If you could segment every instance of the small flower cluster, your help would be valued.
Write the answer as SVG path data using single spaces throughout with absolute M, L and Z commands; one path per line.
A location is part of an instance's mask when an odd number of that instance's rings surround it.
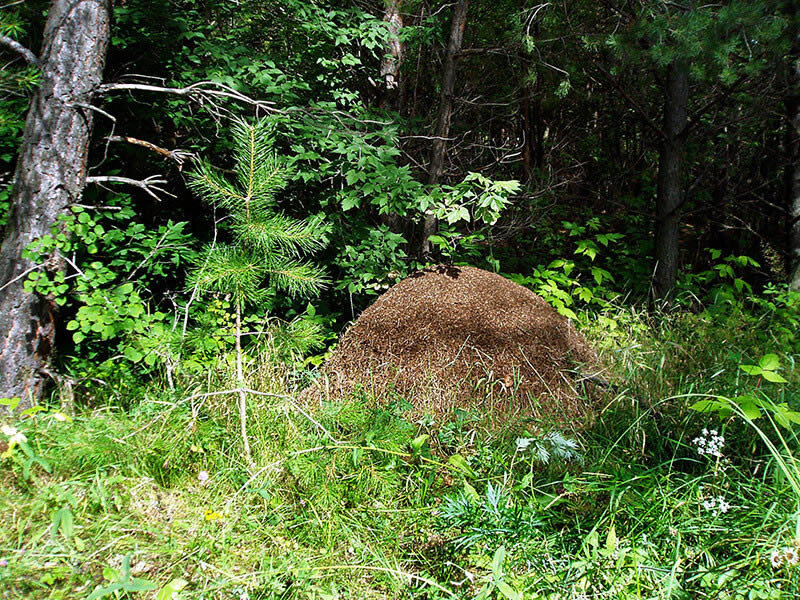
M 773 550 L 770 556 L 770 561 L 773 568 L 777 569 L 785 565 L 789 567 L 796 566 L 800 560 L 797 548 L 789 546 L 779 550 L 777 549 Z
M 222 519 L 222 515 L 218 512 L 211 509 L 206 509 L 204 515 L 206 521 L 216 521 Z
M 27 437 L 21 432 L 14 427 L 9 425 L 3 425 L 0 430 L 4 435 L 8 436 L 8 447 L 0 456 L 0 458 L 6 458 L 12 455 L 14 447 L 27 441 Z
M 710 430 L 704 428 L 701 433 L 701 436 L 696 437 L 692 442 L 697 448 L 698 455 L 710 455 L 718 458 L 722 457 L 722 449 L 725 443 L 725 438 L 714 429 Z
M 731 506 L 725 499 L 722 495 L 717 497 L 713 497 L 704 501 L 703 504 L 704 509 L 708 511 L 713 511 L 714 516 L 715 516 L 721 513 L 726 513 L 730 510 Z

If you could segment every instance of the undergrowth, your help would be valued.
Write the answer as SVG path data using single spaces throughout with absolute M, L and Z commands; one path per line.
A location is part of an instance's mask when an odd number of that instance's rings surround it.
M 726 316 L 680 312 L 653 317 L 630 308 L 606 308 L 583 317 L 581 329 L 599 351 L 610 387 L 592 427 L 580 433 L 525 420 L 500 426 L 485 415 L 461 408 L 445 423 L 410 419 L 406 403 L 356 395 L 344 402 L 311 407 L 299 404 L 289 382 L 298 378 L 262 361 L 250 373 L 249 387 L 261 391 L 247 407 L 254 465 L 244 461 L 232 397 L 203 395 L 202 389 L 228 389 L 224 378 L 172 391 L 155 386 L 113 408 L 84 406 L 70 417 L 53 408 L 4 422 L 0 445 L 0 598 L 204 598 L 208 599 L 371 598 L 441 599 L 446 598 L 794 598 L 800 592 L 797 494 L 781 464 L 796 465 L 795 425 L 769 427 L 767 410 L 757 422 L 724 411 L 702 412 L 690 408 L 702 397 L 745 398 L 758 393 L 794 412 L 800 404 L 796 347 L 777 341 L 765 320 L 732 308 Z M 773 353 L 782 384 L 748 374 L 740 365 L 753 365 Z M 777 456 L 754 431 L 754 422 L 769 436 L 782 435 Z

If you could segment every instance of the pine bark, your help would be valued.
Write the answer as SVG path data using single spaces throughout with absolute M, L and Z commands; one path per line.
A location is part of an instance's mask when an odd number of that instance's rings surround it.
M 453 93 L 455 82 L 457 56 L 461 50 L 469 0 L 460 0 L 454 7 L 449 40 L 443 70 L 438 118 L 431 150 L 428 182 L 431 186 L 438 184 L 442 174 L 450 128 L 453 103 Z M 426 215 L 424 223 L 421 248 L 421 254 L 424 255 L 430 252 L 430 246 L 429 237 L 437 231 L 437 221 L 434 215 Z
M 683 198 L 683 161 L 685 146 L 685 132 L 688 121 L 688 108 L 689 90 L 688 67 L 686 63 L 675 61 L 668 66 L 664 110 L 664 137 L 660 151 L 657 187 L 655 230 L 655 268 L 653 292 L 656 299 L 668 299 L 674 290 L 677 278 L 679 255 L 679 231 Z
M 12 207 L 0 250 L 0 364 L 0 397 L 21 397 L 21 407 L 28 406 L 40 398 L 44 388 L 45 372 L 55 341 L 55 306 L 51 299 L 24 292 L 25 273 L 35 266 L 21 254 L 31 242 L 49 233 L 59 214 L 80 197 L 85 183 L 89 140 L 93 117 L 89 106 L 102 77 L 110 31 L 110 0 L 52 0 L 45 26 L 41 56 L 41 84 L 32 99 L 28 112 L 15 175 Z M 60 269 L 60 260 L 55 256 L 49 265 L 52 269 Z

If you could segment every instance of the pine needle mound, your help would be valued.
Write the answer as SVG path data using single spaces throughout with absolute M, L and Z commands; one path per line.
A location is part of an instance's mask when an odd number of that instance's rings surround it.
M 410 402 L 417 413 L 441 415 L 450 413 L 454 408 L 481 407 L 497 413 L 539 417 L 562 423 L 582 421 L 592 413 L 590 403 L 576 391 L 576 370 L 584 372 L 597 362 L 596 354 L 571 324 L 535 293 L 501 276 L 478 268 L 443 265 L 417 272 L 391 288 L 359 317 L 341 339 L 339 345 L 323 369 L 323 377 L 303 395 L 307 398 L 342 397 L 360 387 L 380 400 L 396 394 Z

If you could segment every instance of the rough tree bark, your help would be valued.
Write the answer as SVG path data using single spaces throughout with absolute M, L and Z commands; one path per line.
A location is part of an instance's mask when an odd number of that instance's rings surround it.
M 680 210 L 683 199 L 683 181 L 682 173 L 689 94 L 688 66 L 685 62 L 675 61 L 668 66 L 664 110 L 664 137 L 660 151 L 657 187 L 655 230 L 655 268 L 653 292 L 656 299 L 667 299 L 674 290 L 678 274 Z
M 402 0 L 386 0 L 383 21 L 387 22 L 389 35 L 386 41 L 385 54 L 381 62 L 380 73 L 383 79 L 384 86 L 381 96 L 380 107 L 390 110 L 399 111 L 400 68 L 403 57 L 403 44 L 400 39 L 399 35 L 403 25 L 403 20 L 401 12 Z
M 449 40 L 443 70 L 439 111 L 431 152 L 428 181 L 429 185 L 437 185 L 442 174 L 450 128 L 453 100 L 453 92 L 455 83 L 456 63 L 457 56 L 461 50 L 469 0 L 460 0 L 454 7 Z M 420 255 L 424 255 L 430 252 L 430 246 L 429 237 L 437 231 L 437 219 L 432 215 L 426 215 L 424 223 Z
M 45 26 L 41 56 L 41 85 L 33 96 L 27 117 L 15 175 L 11 212 L 0 252 L 0 397 L 21 397 L 23 407 L 35 401 L 42 395 L 46 367 L 54 344 L 55 326 L 53 303 L 47 299 L 24 291 L 25 274 L 36 266 L 22 257 L 23 250 L 34 240 L 48 233 L 57 216 L 71 203 L 78 199 L 85 184 L 88 146 L 92 122 L 91 99 L 101 81 L 109 38 L 110 22 L 110 0 L 52 0 Z M 60 261 L 54 256 L 51 266 L 58 270 Z
M 800 292 L 800 9 L 795 8 L 795 32 L 791 54 L 792 60 L 789 70 L 789 90 L 786 97 L 786 105 L 788 122 L 787 143 L 788 162 L 787 171 L 789 258 L 788 262 L 789 270 L 789 281 L 790 289 Z

